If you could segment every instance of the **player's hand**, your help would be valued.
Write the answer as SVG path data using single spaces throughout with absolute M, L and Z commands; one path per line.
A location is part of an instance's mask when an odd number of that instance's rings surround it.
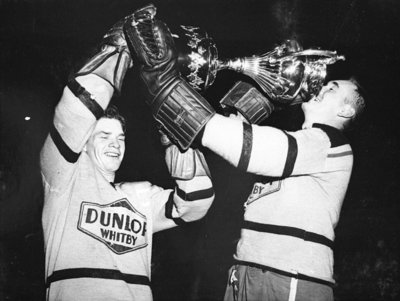
M 142 10 L 140 17 L 133 15 L 131 19 L 125 25 L 125 33 L 130 44 L 136 53 L 136 57 L 140 64 L 140 75 L 144 84 L 144 91 L 147 103 L 151 105 L 160 92 L 168 88 L 169 84 L 180 75 L 177 60 L 178 54 L 176 50 L 174 40 L 170 31 L 166 24 L 159 20 L 155 19 L 155 10 L 154 6 L 148 6 Z

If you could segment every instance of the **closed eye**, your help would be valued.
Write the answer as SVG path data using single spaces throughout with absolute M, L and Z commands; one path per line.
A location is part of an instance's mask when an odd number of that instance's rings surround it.
M 110 135 L 110 133 L 103 131 L 102 131 L 98 133 L 98 137 L 101 139 L 108 139 L 108 138 Z
M 339 84 L 337 82 L 332 82 L 331 84 L 333 85 L 330 86 L 330 90 L 335 90 L 339 88 Z

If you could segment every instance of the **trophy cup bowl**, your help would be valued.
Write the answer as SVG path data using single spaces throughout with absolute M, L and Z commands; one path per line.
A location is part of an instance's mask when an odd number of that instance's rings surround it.
M 178 57 L 178 62 L 181 74 L 193 88 L 199 91 L 204 91 L 214 83 L 218 69 L 218 52 L 215 44 L 212 38 L 209 37 L 207 33 L 198 27 L 181 25 L 179 35 L 174 35 L 179 54 Z
M 284 104 L 291 104 L 300 94 L 303 101 L 309 100 L 312 96 L 317 95 L 324 83 L 327 73 L 327 65 L 346 59 L 333 51 L 314 49 L 303 50 L 301 46 L 294 40 L 286 41 L 269 52 L 259 55 L 247 57 L 223 60 L 219 59 L 216 45 L 211 37 L 203 30 L 198 27 L 181 25 L 178 34 L 173 35 L 179 51 L 178 63 L 182 75 L 192 87 L 200 92 L 205 91 L 214 81 L 218 72 L 222 70 L 232 70 L 248 76 L 254 80 L 271 100 Z

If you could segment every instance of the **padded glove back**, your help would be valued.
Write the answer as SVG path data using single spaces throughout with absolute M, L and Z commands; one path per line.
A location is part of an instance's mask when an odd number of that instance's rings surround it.
M 215 112 L 211 105 L 188 85 L 180 76 L 177 60 L 177 54 L 173 38 L 167 25 L 161 21 L 155 19 L 156 8 L 151 5 L 139 10 L 139 14 L 133 14 L 124 27 L 124 31 L 130 46 L 136 54 L 136 57 L 140 65 L 140 74 L 143 84 L 146 101 L 150 106 L 154 117 L 171 139 L 183 150 L 187 150 L 202 129 Z

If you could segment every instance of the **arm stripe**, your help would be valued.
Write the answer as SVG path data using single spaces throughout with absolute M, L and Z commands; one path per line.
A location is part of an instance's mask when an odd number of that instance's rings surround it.
M 81 153 L 77 153 L 72 150 L 64 141 L 54 125 L 55 124 L 53 124 L 50 129 L 50 135 L 53 141 L 61 155 L 62 155 L 67 162 L 72 163 L 76 163 Z
M 172 215 L 173 208 L 174 204 L 174 192 L 171 192 L 171 193 L 168 200 L 165 205 L 165 217 L 174 221 L 176 225 L 182 225 L 187 223 L 182 219 L 180 218 L 174 218 Z
M 77 98 L 87 107 L 96 118 L 97 120 L 101 118 L 104 114 L 104 111 L 100 105 L 92 98 L 91 94 L 74 79 L 73 79 L 68 82 L 68 87 Z
M 181 198 L 186 201 L 195 201 L 197 200 L 209 198 L 213 196 L 214 195 L 214 191 L 213 188 L 206 189 L 202 190 L 195 191 L 188 193 L 187 193 L 178 187 L 177 188 L 177 195 Z
M 238 165 L 238 169 L 245 171 L 247 171 L 248 165 L 249 165 L 252 147 L 253 134 L 252 131 L 252 126 L 246 123 L 243 123 L 243 141 L 242 150 Z
M 167 202 L 166 201 L 165 208 L 165 216 L 170 219 L 172 218 L 173 202 L 174 192 L 171 192 Z
M 296 139 L 292 136 L 284 132 L 288 138 L 288 151 L 285 165 L 282 176 L 283 178 L 290 176 L 293 171 L 298 152 L 298 147 Z

